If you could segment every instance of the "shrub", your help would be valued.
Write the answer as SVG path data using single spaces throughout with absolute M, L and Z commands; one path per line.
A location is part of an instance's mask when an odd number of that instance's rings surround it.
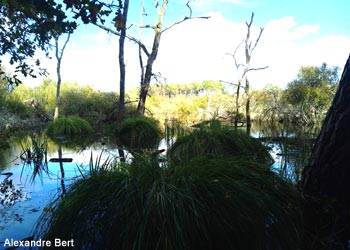
M 220 125 L 216 120 L 208 126 L 203 126 L 189 134 L 179 138 L 173 145 L 168 152 L 169 159 L 175 163 L 186 162 L 200 155 L 210 158 L 216 158 L 237 156 L 241 156 L 253 159 L 259 162 L 266 163 L 272 163 L 272 159 L 265 146 L 264 146 L 256 139 L 251 137 L 242 131 L 234 129 L 230 127 Z
M 54 136 L 76 137 L 74 136 L 89 134 L 93 132 L 93 130 L 89 123 L 85 120 L 79 117 L 75 116 L 66 116 L 68 117 L 62 116 L 64 117 L 60 117 L 50 124 L 47 131 L 48 135 L 51 136 L 56 137 Z
M 119 136 L 121 143 L 125 146 L 131 151 L 141 151 L 147 149 L 151 149 L 157 147 L 159 143 L 161 138 L 161 134 L 162 134 L 157 122 L 154 119 L 142 116 L 127 119 L 121 123 L 119 131 Z
M 95 172 L 88 178 L 82 179 L 73 185 L 61 201 L 57 200 L 47 211 L 53 211 L 43 215 L 37 228 L 37 237 L 48 240 L 56 238 L 69 240 L 73 237 L 77 249 L 183 249 L 264 249 L 269 245 L 268 249 L 298 249 L 301 213 L 299 196 L 292 186 L 285 182 L 275 174 L 251 160 L 234 157 L 235 158 L 218 159 L 198 158 L 174 168 L 160 167 L 155 161 L 139 158 L 126 168 L 116 168 L 112 170 L 102 170 Z

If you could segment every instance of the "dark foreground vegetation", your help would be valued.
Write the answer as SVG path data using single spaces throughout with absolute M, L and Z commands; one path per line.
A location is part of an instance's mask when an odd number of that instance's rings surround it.
M 242 126 L 245 122 L 243 113 L 236 114 L 232 102 L 232 96 L 222 83 L 213 81 L 180 85 L 171 84 L 151 87 L 146 112 L 148 117 L 136 116 L 136 107 L 133 101 L 137 96 L 136 91 L 127 93 L 125 120 L 116 127 L 118 95 L 111 93 L 105 93 L 70 83 L 62 83 L 60 117 L 53 121 L 53 114 L 55 107 L 55 82 L 47 80 L 33 90 L 23 85 L 12 89 L 3 84 L 1 91 L 1 104 L 2 120 L 2 146 L 6 148 L 6 138 L 20 128 L 27 127 L 27 121 L 35 126 L 47 127 L 47 133 L 53 140 L 69 142 L 95 132 L 101 136 L 107 131 L 116 136 L 118 146 L 132 155 L 120 162 L 108 158 L 107 162 L 91 161 L 88 172 L 54 200 L 43 213 L 36 227 L 35 235 L 36 239 L 74 239 L 77 249 L 292 249 L 329 249 L 344 245 L 346 241 L 332 227 L 344 232 L 348 224 L 339 224 L 339 210 L 333 198 L 309 196 L 302 192 L 300 184 L 303 169 L 308 161 L 317 131 L 310 129 L 312 137 L 301 134 L 287 134 L 283 132 L 262 137 L 259 142 L 232 125 L 238 116 Z M 252 113 L 254 124 L 261 123 L 259 131 L 295 125 L 312 128 L 321 122 L 337 84 L 314 76 L 329 69 L 324 64 L 323 68 L 312 67 L 301 69 L 300 76 L 284 90 L 271 86 L 252 93 Z M 284 161 L 278 171 L 271 165 L 273 161 L 265 145 L 279 145 Z M 158 151 L 157 146 L 164 137 L 169 150 L 165 153 Z M 305 70 L 311 70 L 314 80 L 305 81 Z M 40 175 L 39 168 L 33 176 Z M 289 171 L 292 161 L 294 170 Z
M 184 6 L 188 14 L 169 26 L 165 26 L 164 18 L 169 1 L 156 1 L 152 9 L 156 14 L 157 23 L 139 27 L 153 27 L 154 37 L 152 44 L 147 44 L 129 32 L 128 14 L 129 0 L 109 1 L 52 1 L 2 0 L 0 6 L 0 53 L 14 68 L 14 74 L 9 75 L 0 63 L 0 149 L 8 146 L 9 137 L 18 131 L 39 127 L 47 128 L 48 135 L 53 139 L 69 141 L 78 138 L 84 138 L 94 130 L 97 136 L 104 136 L 106 129 L 117 138 L 119 160 L 109 159 L 102 163 L 100 155 L 95 162 L 91 157 L 89 172 L 81 172 L 81 177 L 68 188 L 61 182 L 62 192 L 44 211 L 34 233 L 36 239 L 74 239 L 76 249 L 225 249 L 310 250 L 349 249 L 350 231 L 350 173 L 349 168 L 350 134 L 348 130 L 350 123 L 350 57 L 346 65 L 338 88 L 338 68 L 329 68 L 324 62 L 320 67 L 304 66 L 284 90 L 268 84 L 263 90 L 251 91 L 247 73 L 262 68 L 250 68 L 250 58 L 265 28 L 261 28 L 257 40 L 250 39 L 250 30 L 254 16 L 246 23 L 247 33 L 245 40 L 245 63 L 236 61 L 236 50 L 232 55 L 237 69 L 243 65 L 243 75 L 228 88 L 220 81 L 204 81 L 200 83 L 151 85 L 151 80 L 158 77 L 153 70 L 163 32 L 178 24 L 194 18 L 208 19 L 208 16 L 192 17 L 191 0 Z M 120 72 L 119 93 L 105 93 L 70 83 L 62 83 L 60 71 L 63 53 L 71 34 L 86 24 L 91 24 L 119 37 L 119 66 Z M 250 137 L 251 123 L 293 125 L 305 128 L 316 127 L 325 120 L 317 138 L 302 140 L 295 134 L 282 134 L 277 137 L 266 136 L 259 141 Z M 125 93 L 125 72 L 124 43 L 127 38 L 138 45 L 140 65 L 140 90 Z M 22 85 L 18 75 L 35 77 L 45 72 L 37 55 L 49 55 L 54 49 L 58 81 L 45 80 L 42 85 L 32 89 Z M 24 146 L 20 158 L 28 163 L 34 163 L 33 178 L 48 169 L 40 163 L 46 160 L 47 137 L 43 140 L 33 136 L 29 147 Z M 281 144 L 279 155 L 296 159 L 300 156 L 299 167 L 292 170 L 294 178 L 288 178 L 290 164 L 286 159 L 283 165 L 286 171 L 277 171 L 271 164 L 271 158 L 262 142 L 272 147 Z M 156 147 L 163 136 L 169 150 L 164 153 Z M 1 190 L 12 191 L 9 180 Z M 239 127 L 247 127 L 247 134 L 239 131 Z M 62 148 L 60 143 L 57 152 L 62 159 Z M 145 8 L 139 8 L 143 20 Z M 61 161 L 60 170 L 63 177 L 64 169 Z M 125 149 L 131 155 L 125 156 Z
M 126 163 L 92 164 L 89 174 L 75 183 L 62 198 L 58 198 L 42 216 L 37 228 L 37 237 L 48 239 L 60 238 L 69 240 L 74 237 L 77 249 L 258 249 L 298 249 L 301 245 L 303 228 L 302 219 L 302 199 L 297 189 L 270 169 L 271 159 L 265 147 L 257 141 L 244 133 L 214 122 L 178 140 L 169 152 L 169 160 L 160 161 L 157 153 L 149 155 L 135 152 L 132 160 Z

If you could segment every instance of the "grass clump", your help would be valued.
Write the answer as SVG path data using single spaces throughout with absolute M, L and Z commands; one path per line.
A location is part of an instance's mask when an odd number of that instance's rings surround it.
M 58 136 L 71 137 L 75 137 L 81 135 L 91 134 L 93 131 L 93 129 L 89 123 L 85 120 L 77 116 L 63 116 L 58 118 L 48 126 L 47 132 L 49 136 L 57 137 Z
M 53 203 L 47 213 L 42 215 L 41 222 L 38 226 L 37 237 L 48 240 L 57 238 L 70 240 L 73 236 L 76 249 L 126 249 L 238 249 L 270 249 L 298 249 L 300 226 L 300 201 L 297 191 L 271 171 L 252 160 L 239 157 L 220 159 L 197 158 L 175 167 L 161 166 L 153 159 L 143 158 L 136 158 L 132 163 L 108 170 L 104 168 L 77 182 L 70 188 L 64 198 Z
M 202 126 L 189 134 L 179 138 L 173 145 L 168 152 L 170 160 L 176 163 L 187 162 L 193 158 L 199 156 L 204 156 L 210 158 L 217 158 L 237 156 L 246 157 L 257 161 L 263 163 L 271 164 L 273 161 L 265 146 L 264 146 L 256 139 L 251 137 L 242 131 L 234 129 L 230 127 L 222 125 L 215 121 L 208 126 Z
M 122 144 L 131 151 L 141 151 L 147 149 L 151 149 L 157 147 L 161 139 L 162 134 L 157 121 L 151 118 L 143 116 L 139 116 L 137 117 L 129 118 L 122 122 L 120 126 L 119 133 L 119 137 Z

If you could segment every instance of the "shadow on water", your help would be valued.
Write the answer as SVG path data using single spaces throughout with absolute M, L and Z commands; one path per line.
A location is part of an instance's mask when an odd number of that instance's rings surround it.
M 286 179 L 296 183 L 296 182 L 300 181 L 303 168 L 308 164 L 309 159 L 314 142 L 321 128 L 317 126 L 307 127 L 303 127 L 291 124 L 279 123 L 261 123 L 259 124 L 254 124 L 251 131 L 252 136 L 259 138 L 259 140 L 270 148 L 270 152 L 275 162 L 272 167 L 281 176 Z

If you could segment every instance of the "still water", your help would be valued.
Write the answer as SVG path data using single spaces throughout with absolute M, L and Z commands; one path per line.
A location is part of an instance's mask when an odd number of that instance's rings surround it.
M 41 214 L 49 203 L 71 184 L 77 178 L 81 177 L 81 172 L 86 170 L 91 158 L 95 159 L 102 154 L 101 162 L 103 162 L 109 157 L 118 157 L 117 152 L 117 147 L 106 138 L 99 142 L 95 142 L 87 146 L 78 146 L 70 147 L 60 146 L 52 141 L 48 140 L 47 155 L 46 154 L 47 163 L 44 159 L 42 163 L 48 171 L 38 172 L 37 176 L 33 179 L 34 162 L 23 160 L 23 150 L 27 148 L 29 137 L 20 138 L 12 140 L 8 148 L 0 150 L 0 245 L 0 249 L 4 249 L 4 240 L 9 239 L 20 240 L 32 236 L 35 224 Z M 60 163 L 56 162 L 50 162 L 50 160 L 59 158 L 60 148 L 62 153 L 62 158 L 68 159 L 72 159 L 72 162 L 63 162 L 63 179 Z
M 4 194 L 7 191 L 4 185 L 0 186 L 0 196 L 2 190 L 3 192 L 0 198 L 0 250 L 4 248 L 4 241 L 7 239 L 20 240 L 32 236 L 36 222 L 46 207 L 57 195 L 61 195 L 64 190 L 69 188 L 69 186 L 77 178 L 81 178 L 81 172 L 87 170 L 91 157 L 95 160 L 102 155 L 101 162 L 111 157 L 118 159 L 118 149 L 115 142 L 108 137 L 96 136 L 93 143 L 88 142 L 78 145 L 62 146 L 48 139 L 47 144 L 47 172 L 39 172 L 36 177 L 32 179 L 34 164 L 23 159 L 23 151 L 30 146 L 30 139 L 27 135 L 23 137 L 12 140 L 6 149 L 0 149 L 0 183 L 5 184 L 10 182 L 12 190 L 16 191 L 17 196 L 5 202 Z M 311 133 L 303 131 L 280 128 L 266 128 L 260 127 L 252 130 L 251 135 L 254 137 L 260 138 L 262 142 L 270 148 L 270 152 L 276 162 L 272 165 L 273 170 L 285 178 L 296 182 L 300 179 L 303 166 L 306 164 L 311 149 L 312 141 L 309 139 L 315 137 L 315 133 Z M 72 162 L 66 162 L 62 163 L 63 169 L 58 162 L 49 162 L 54 158 L 59 158 L 72 159 Z M 159 148 L 166 149 L 169 145 L 163 140 Z

